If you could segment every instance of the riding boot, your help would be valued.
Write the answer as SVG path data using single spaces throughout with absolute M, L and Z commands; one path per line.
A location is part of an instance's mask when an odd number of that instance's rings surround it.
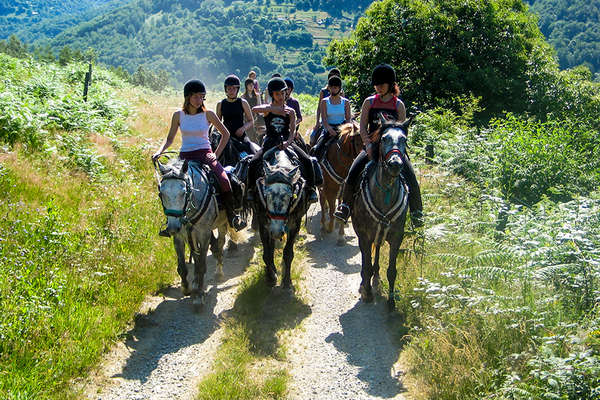
M 343 184 L 342 199 L 342 203 L 338 205 L 337 209 L 334 213 L 334 216 L 342 221 L 346 224 L 351 214 L 352 206 L 352 197 L 356 190 L 354 184 L 351 183 L 350 180 L 345 180 L 347 181 Z
M 420 187 L 413 169 L 412 165 L 409 160 L 406 160 L 406 166 L 404 174 L 409 191 L 408 196 L 408 202 L 410 213 L 411 221 L 413 228 L 419 228 L 424 225 L 423 218 L 423 207 Z
M 323 158 L 324 154 L 325 142 L 326 142 L 328 137 L 326 134 L 322 134 L 318 139 L 315 145 L 312 149 L 312 154 L 317 160 L 321 161 Z
M 239 215 L 235 213 L 234 209 L 233 200 L 233 195 L 231 191 L 221 193 L 221 197 L 226 211 L 227 217 L 229 224 L 234 230 L 239 231 L 246 227 L 246 222 Z
M 164 237 L 169 237 L 171 236 L 167 229 L 166 228 L 159 231 L 159 236 Z

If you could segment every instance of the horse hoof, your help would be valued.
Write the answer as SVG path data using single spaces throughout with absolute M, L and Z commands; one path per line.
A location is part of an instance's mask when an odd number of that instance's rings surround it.
M 295 293 L 295 288 L 291 283 L 287 283 L 283 285 L 283 288 L 286 293 L 291 295 Z
M 361 285 L 359 292 L 361 296 L 361 300 L 366 303 L 370 303 L 373 302 L 373 297 L 372 293 L 368 293 L 366 289 Z
M 345 244 L 346 244 L 344 239 L 342 238 L 338 238 L 338 240 L 336 242 L 336 246 L 341 247 L 345 246 Z
M 373 280 L 372 289 L 377 292 L 379 291 L 381 287 L 381 283 L 379 277 L 375 277 Z
M 183 280 L 182 279 L 181 286 L 181 291 L 183 296 L 187 296 L 191 294 L 191 292 L 188 285 L 186 284 L 188 283 Z
M 395 311 L 395 300 L 393 298 L 389 298 L 391 299 L 388 299 L 387 304 L 388 311 L 391 312 Z
M 236 252 L 238 249 L 238 244 L 234 242 L 230 241 L 228 247 L 228 252 Z
M 215 275 L 215 281 L 219 282 L 223 282 L 225 278 L 224 273 L 222 272 L 216 272 Z
M 277 280 L 277 278 L 276 277 L 268 276 L 267 274 L 266 280 L 266 284 L 267 286 L 272 288 L 276 286 Z

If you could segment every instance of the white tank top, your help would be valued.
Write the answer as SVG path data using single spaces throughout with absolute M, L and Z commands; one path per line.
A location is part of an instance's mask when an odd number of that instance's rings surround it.
M 199 113 L 192 115 L 187 114 L 182 110 L 180 113 L 180 118 L 179 125 L 182 135 L 182 144 L 180 150 L 182 152 L 187 152 L 202 149 L 211 149 L 208 133 L 210 124 L 208 123 L 205 112 Z
M 327 114 L 327 121 L 329 124 L 333 124 L 337 125 L 342 124 L 345 120 L 345 101 L 343 98 L 339 104 L 332 104 L 329 97 L 326 98 Z

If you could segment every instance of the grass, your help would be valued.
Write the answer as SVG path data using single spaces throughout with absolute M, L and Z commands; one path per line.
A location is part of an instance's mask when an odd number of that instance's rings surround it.
M 257 252 L 241 284 L 236 301 L 230 315 L 224 322 L 225 336 L 213 364 L 213 372 L 200 382 L 198 399 L 285 399 L 287 394 L 289 377 L 285 366 L 286 352 L 286 337 L 293 330 L 310 314 L 310 308 L 298 294 L 292 295 L 282 293 L 280 288 L 270 289 L 265 285 L 264 266 L 261 253 Z M 296 242 L 296 254 L 292 274 L 292 281 L 296 288 L 300 286 L 301 272 L 297 264 L 306 255 L 301 243 Z M 281 256 L 281 250 L 276 251 L 276 260 Z

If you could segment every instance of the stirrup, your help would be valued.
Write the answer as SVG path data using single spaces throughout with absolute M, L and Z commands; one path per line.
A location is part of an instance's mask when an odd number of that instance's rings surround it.
M 171 236 L 169 232 L 168 233 L 167 229 L 162 229 L 164 230 L 159 231 L 159 236 L 164 237 L 169 237 Z
M 423 227 L 424 223 L 423 218 L 423 214 L 421 210 L 414 210 L 416 211 L 411 211 L 410 214 L 411 224 L 414 230 Z
M 340 220 L 346 224 L 347 224 L 351 211 L 350 207 L 347 204 L 343 203 L 339 205 L 334 213 L 334 217 L 335 217 Z

